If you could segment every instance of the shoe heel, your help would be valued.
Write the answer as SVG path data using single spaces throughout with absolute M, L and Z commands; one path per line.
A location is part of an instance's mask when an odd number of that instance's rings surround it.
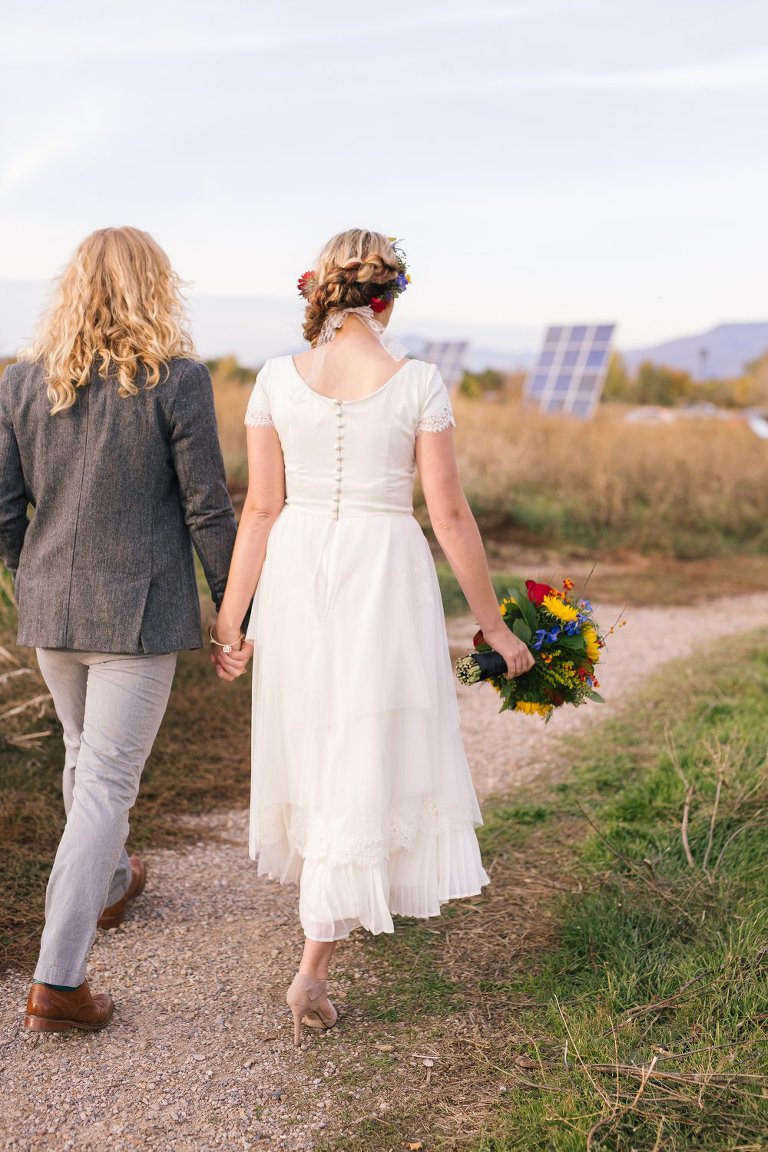
M 294 1029 L 294 1047 L 301 1047 L 301 1028 L 303 1011 L 303 1007 L 299 1006 L 295 1007 L 291 1005 L 291 1009 L 293 1017 Z
M 25 1015 L 24 1020 L 24 1027 L 29 1030 L 39 1032 L 50 1033 L 70 1031 L 73 1027 L 69 1022 L 49 1019 L 34 1015 Z

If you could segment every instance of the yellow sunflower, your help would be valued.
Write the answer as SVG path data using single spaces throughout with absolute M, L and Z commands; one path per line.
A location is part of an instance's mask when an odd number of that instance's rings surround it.
M 575 620 L 578 615 L 577 609 L 568 604 L 558 597 L 554 595 L 546 595 L 543 599 L 543 607 L 558 619 L 564 622 L 569 622 Z
M 518 701 L 515 706 L 515 710 L 531 715 L 541 715 L 545 717 L 549 715 L 553 710 L 551 705 L 536 702 Z
M 593 665 L 598 662 L 600 655 L 600 647 L 596 630 L 592 625 L 587 625 L 584 629 L 582 634 L 586 645 L 586 656 Z

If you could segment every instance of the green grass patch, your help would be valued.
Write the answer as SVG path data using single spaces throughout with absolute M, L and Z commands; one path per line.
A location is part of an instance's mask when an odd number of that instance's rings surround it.
M 557 793 L 556 809 L 581 808 L 589 829 L 578 850 L 583 892 L 558 904 L 558 943 L 519 986 L 549 1003 L 535 1022 L 536 1046 L 528 1055 L 542 1064 L 532 1078 L 541 1091 L 516 1086 L 513 1070 L 498 1122 L 502 1148 L 552 1148 L 553 1122 L 559 1134 L 557 1149 L 598 1148 L 623 1149 L 760 1148 L 768 1125 L 768 1050 L 765 1033 L 768 1005 L 768 771 L 768 665 L 764 638 L 737 641 L 689 673 L 678 667 L 659 679 L 652 695 L 584 745 L 568 784 Z

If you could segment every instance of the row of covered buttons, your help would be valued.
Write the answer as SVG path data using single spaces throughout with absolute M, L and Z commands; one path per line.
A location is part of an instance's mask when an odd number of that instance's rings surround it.
M 343 455 L 342 451 L 343 423 L 343 409 L 341 400 L 336 400 L 337 429 L 335 443 L 336 465 L 333 510 L 334 519 L 339 519 L 339 511 L 342 475 L 342 463 Z

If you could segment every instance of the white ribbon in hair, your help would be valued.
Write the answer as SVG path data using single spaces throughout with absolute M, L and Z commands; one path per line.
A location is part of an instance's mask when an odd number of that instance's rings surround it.
M 330 343 L 349 315 L 356 316 L 371 332 L 382 346 L 396 362 L 407 356 L 407 350 L 395 336 L 387 332 L 386 328 L 377 320 L 372 308 L 369 305 L 332 311 L 324 321 L 318 338 L 316 342 L 316 347 Z

